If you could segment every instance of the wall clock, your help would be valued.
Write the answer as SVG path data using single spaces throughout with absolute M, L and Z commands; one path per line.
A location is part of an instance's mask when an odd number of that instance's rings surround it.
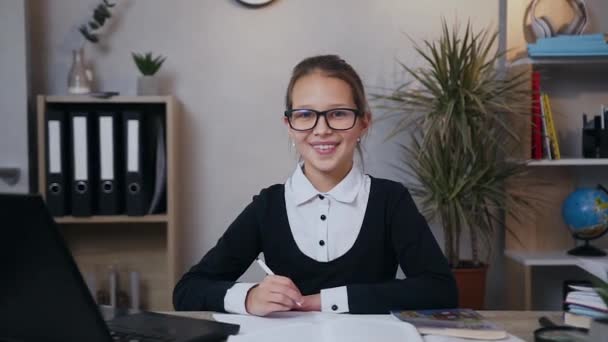
M 274 0 L 237 0 L 239 3 L 248 7 L 253 7 L 257 8 L 258 7 L 262 7 L 271 3 Z

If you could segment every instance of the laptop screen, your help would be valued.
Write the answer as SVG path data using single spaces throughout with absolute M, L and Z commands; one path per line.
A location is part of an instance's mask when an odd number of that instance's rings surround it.
M 82 278 L 72 257 L 45 206 L 41 197 L 36 195 L 14 195 L 0 194 L 0 340 L 31 341 L 74 341 L 105 342 L 111 341 L 109 332 Z

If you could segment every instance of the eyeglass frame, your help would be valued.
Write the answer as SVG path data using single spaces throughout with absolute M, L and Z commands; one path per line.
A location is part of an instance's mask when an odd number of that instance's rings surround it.
M 323 116 L 325 120 L 327 127 L 333 130 L 338 131 L 344 131 L 352 129 L 356 125 L 357 117 L 362 116 L 363 112 L 357 109 L 342 107 L 337 108 L 333 108 L 325 111 L 319 111 L 312 109 L 301 108 L 291 109 L 285 110 L 284 114 L 286 118 L 287 117 L 289 125 L 293 130 L 301 132 L 309 131 L 314 129 L 318 123 L 320 117 Z M 351 127 L 347 128 L 343 128 L 339 129 L 331 127 L 327 118 L 327 113 L 337 110 L 347 110 L 355 113 L 355 118 Z M 315 122 L 311 128 L 307 129 L 298 129 L 294 128 L 291 122 L 291 114 L 296 111 L 306 111 L 315 112 L 316 116 Z

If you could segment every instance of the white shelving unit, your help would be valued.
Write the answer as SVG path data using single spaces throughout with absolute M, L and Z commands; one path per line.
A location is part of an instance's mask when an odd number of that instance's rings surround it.
M 526 165 L 531 166 L 597 166 L 608 165 L 608 159 L 604 158 L 565 158 L 557 160 L 545 160 L 547 159 L 539 160 L 531 160 L 526 163 Z
M 505 256 L 509 259 L 520 265 L 523 270 L 522 274 L 523 280 L 523 290 L 524 310 L 532 310 L 533 293 L 532 274 L 533 268 L 542 267 L 556 267 L 571 266 L 575 267 L 579 265 L 579 260 L 584 257 L 568 255 L 566 250 L 558 251 L 519 251 L 505 250 Z M 608 257 L 594 257 L 591 259 L 604 261 L 608 264 Z
M 567 251 L 530 252 L 524 251 L 517 251 L 505 250 L 505 256 L 524 266 L 578 266 L 578 260 L 583 258 L 579 256 L 574 256 L 567 254 Z M 604 257 L 593 257 L 592 260 L 602 260 L 608 262 L 608 256 Z

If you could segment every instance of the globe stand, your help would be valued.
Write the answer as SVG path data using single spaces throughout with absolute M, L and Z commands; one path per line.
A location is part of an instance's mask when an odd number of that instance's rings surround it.
M 589 240 L 597 239 L 601 237 L 608 232 L 608 229 L 604 229 L 601 233 L 591 238 L 588 236 L 584 238 L 576 234 L 571 235 L 576 239 L 584 241 L 584 245 L 578 246 L 566 252 L 570 255 L 579 256 L 585 256 L 596 257 L 607 256 L 606 252 L 600 249 L 589 244 Z
M 597 257 L 606 256 L 606 252 L 600 249 L 589 244 L 589 240 L 584 240 L 585 244 L 574 248 L 566 252 L 570 255 L 579 256 L 595 256 Z

